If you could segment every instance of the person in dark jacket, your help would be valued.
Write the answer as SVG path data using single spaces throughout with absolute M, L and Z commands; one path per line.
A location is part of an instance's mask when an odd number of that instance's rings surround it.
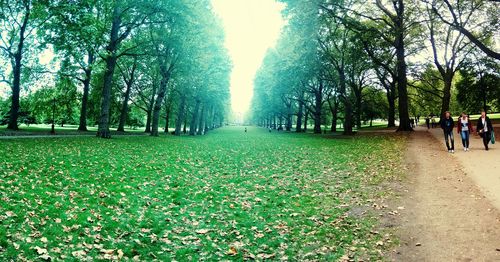
M 449 111 L 446 111 L 444 116 L 440 121 L 441 128 L 443 129 L 445 138 L 446 145 L 449 153 L 454 153 L 454 134 L 453 136 L 454 121 L 451 116 Z M 451 143 L 451 148 L 450 145 L 450 141 Z
M 469 151 L 469 141 L 470 135 L 473 131 L 473 127 L 471 123 L 470 119 L 464 111 L 461 116 L 458 120 L 457 127 L 457 131 L 460 136 L 461 136 L 464 149 L 464 151 Z
M 481 116 L 478 120 L 477 125 L 477 133 L 482 137 L 484 146 L 485 146 L 485 150 L 489 151 L 488 145 L 491 139 L 491 133 L 493 132 L 493 128 L 492 123 L 489 117 L 487 116 L 485 111 L 484 110 L 481 112 Z

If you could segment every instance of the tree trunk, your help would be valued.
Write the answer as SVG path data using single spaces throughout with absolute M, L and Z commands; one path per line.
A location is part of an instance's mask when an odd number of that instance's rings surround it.
M 303 132 L 307 132 L 307 128 L 309 117 L 309 112 L 310 111 L 306 110 L 304 122 L 304 125 Z
M 387 90 L 388 110 L 388 127 L 395 127 L 395 94 L 396 88 L 394 80 L 391 84 L 390 90 Z
M 107 56 L 105 59 L 106 64 L 106 68 L 104 76 L 104 83 L 102 92 L 102 96 L 101 111 L 99 121 L 97 136 L 104 138 L 111 138 L 109 127 L 110 114 L 111 98 L 111 92 L 114 72 L 116 64 L 117 58 L 116 51 L 118 47 L 119 42 L 118 41 L 119 36 L 118 36 L 121 25 L 120 11 L 119 10 L 118 5 L 115 5 L 113 12 L 113 18 L 109 43 L 106 49 L 107 51 Z
M 185 110 L 186 97 L 183 95 L 180 100 L 179 107 L 177 112 L 177 116 L 175 129 L 175 133 L 173 133 L 177 136 L 180 136 L 181 132 L 182 124 L 184 120 Z
M 167 92 L 167 88 L 168 82 L 170 78 L 170 71 L 165 64 L 161 64 L 163 65 L 160 65 L 160 71 L 162 75 L 162 79 L 161 79 L 159 88 L 154 107 L 153 112 L 151 130 L 151 136 L 157 136 L 159 135 L 158 131 L 160 116 L 161 108 Z
M 25 33 L 31 13 L 30 9 L 31 5 L 27 5 L 26 8 L 26 13 L 19 31 L 19 41 L 16 52 L 13 54 L 14 60 L 13 58 L 14 63 L 12 64 L 13 76 L 13 82 L 11 87 L 12 91 L 12 96 L 8 127 L 7 128 L 11 130 L 18 130 L 18 121 L 20 105 L 20 93 L 22 57 L 24 50 Z
M 447 68 L 447 72 L 443 75 L 442 74 L 444 85 L 443 94 L 441 110 L 441 116 L 443 116 L 447 110 L 448 111 L 449 111 L 451 98 L 451 90 L 454 73 L 452 70 L 448 69 Z
M 135 70 L 137 65 L 137 61 L 135 58 L 133 65 L 129 78 L 125 80 L 126 86 L 126 91 L 125 93 L 121 111 L 120 116 L 119 124 L 117 130 L 117 131 L 124 132 L 124 128 L 125 124 L 128 114 L 128 101 L 129 103 L 131 89 L 135 79 Z
M 171 109 L 172 105 L 170 101 L 168 104 L 167 102 L 166 110 L 165 121 L 165 125 L 164 132 L 167 133 L 169 132 L 169 125 Z
M 299 99 L 298 111 L 297 115 L 296 130 L 297 133 L 302 132 L 302 120 L 304 107 L 303 100 L 303 94 Z
M 405 45 L 404 40 L 405 26 L 406 26 L 403 22 L 405 12 L 403 0 L 398 0 L 399 7 L 397 11 L 398 13 L 397 17 L 394 21 L 396 34 L 395 45 L 397 61 L 396 63 L 397 69 L 398 104 L 399 114 L 400 120 L 400 124 L 397 131 L 413 131 L 413 130 L 410 124 L 409 115 L 408 103 L 407 82 L 407 65 L 405 59 Z
M 323 83 L 324 82 L 320 81 L 318 89 L 314 91 L 315 97 L 315 106 L 313 114 L 314 118 L 314 133 L 317 134 L 321 134 L 321 120 L 323 93 Z
M 81 131 L 87 131 L 87 114 L 88 100 L 90 89 L 90 85 L 92 73 L 92 66 L 94 62 L 94 55 L 90 50 L 87 55 L 88 55 L 87 62 L 87 66 L 84 71 L 85 71 L 85 78 L 83 82 L 83 93 L 79 125 L 78 130 Z
M 197 135 L 204 135 L 204 130 L 206 114 L 206 106 L 203 106 L 200 112 L 198 124 Z
M 196 135 L 196 129 L 198 122 L 198 118 L 200 106 L 201 101 L 198 98 L 196 101 L 194 111 L 193 109 L 190 125 L 189 135 L 193 136 Z
M 338 104 L 339 104 L 337 100 L 335 100 L 333 104 L 333 107 L 329 108 L 331 109 L 332 117 L 331 132 L 333 133 L 337 131 L 338 112 Z
M 151 127 L 152 115 L 155 99 L 157 88 L 156 84 L 153 84 L 152 94 L 148 104 L 147 118 L 146 122 L 145 133 L 151 133 Z
M 358 129 L 360 129 L 362 125 L 361 121 L 362 113 L 362 96 L 361 92 L 358 92 L 358 90 L 355 92 L 356 96 L 356 125 Z
M 344 107 L 344 121 L 343 125 L 344 129 L 343 134 L 346 135 L 352 135 L 353 133 L 353 122 L 352 105 L 347 93 L 347 91 L 345 73 L 342 69 L 338 69 L 339 77 L 340 93 Z

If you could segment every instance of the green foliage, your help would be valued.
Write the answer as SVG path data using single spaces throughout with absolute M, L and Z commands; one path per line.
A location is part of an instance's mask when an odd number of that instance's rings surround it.
M 245 134 L 242 128 L 225 128 L 201 138 L 152 137 L 117 137 L 112 140 L 80 137 L 76 138 L 5 140 L 0 148 L 0 196 L 3 200 L 0 211 L 0 260 L 32 260 L 49 257 L 53 260 L 69 260 L 134 258 L 141 260 L 227 260 L 260 259 L 337 260 L 344 255 L 366 260 L 381 258 L 379 253 L 381 236 L 372 232 L 377 212 L 370 216 L 359 214 L 369 210 L 379 193 L 374 186 L 397 174 L 401 158 L 403 138 L 391 136 L 364 137 L 336 140 L 300 134 L 269 134 L 266 130 L 251 128 Z

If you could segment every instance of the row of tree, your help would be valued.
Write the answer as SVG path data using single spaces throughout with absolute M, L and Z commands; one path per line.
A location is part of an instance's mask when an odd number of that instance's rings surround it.
M 22 116 L 26 122 L 47 122 L 55 116 L 60 125 L 77 122 L 79 130 L 86 131 L 88 125 L 98 124 L 98 137 L 110 138 L 110 126 L 116 126 L 118 131 L 124 131 L 125 125 L 136 126 L 146 125 L 146 131 L 158 137 L 160 124 L 164 123 L 166 133 L 170 124 L 175 126 L 175 134 L 179 135 L 188 126 L 191 135 L 202 134 L 223 122 L 229 102 L 229 77 L 231 66 L 227 51 L 223 45 L 224 37 L 221 23 L 214 14 L 209 0 L 192 1 L 186 0 L 164 1 L 134 0 L 86 0 L 64 1 L 30 0 L 0 0 L 0 25 L 2 29 L 0 43 L 0 81 L 10 87 L 10 97 L 1 108 L 5 109 L 7 101 L 10 105 L 8 111 L 2 111 L 9 129 L 17 130 Z M 38 60 L 43 55 L 54 55 L 51 64 L 43 64 Z
M 314 133 L 320 133 L 324 124 L 331 123 L 331 131 L 335 132 L 340 121 L 345 134 L 352 134 L 355 127 L 360 128 L 363 122 L 379 118 L 387 119 L 389 127 L 395 126 L 398 118 L 400 131 L 411 131 L 410 118 L 421 115 L 438 114 L 451 110 L 457 113 L 463 109 L 474 114 L 481 109 L 500 110 L 500 78 L 499 53 L 493 49 L 499 21 L 498 3 L 484 0 L 467 1 L 433 0 L 410 1 L 406 0 L 383 1 L 337 0 L 288 0 L 285 15 L 288 22 L 275 48 L 268 52 L 256 77 L 252 110 L 252 120 L 258 124 L 277 127 L 283 125 L 289 131 L 295 123 L 295 131 L 300 132 L 307 128 L 309 118 L 314 122 Z

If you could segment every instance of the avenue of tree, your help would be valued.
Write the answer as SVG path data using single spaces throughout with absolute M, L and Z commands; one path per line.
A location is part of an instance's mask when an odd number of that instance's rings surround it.
M 0 99 L 0 124 L 15 131 L 22 124 L 40 123 L 73 124 L 85 132 L 88 126 L 98 126 L 97 136 L 109 139 L 111 128 L 123 132 L 126 127 L 142 127 L 154 137 L 174 127 L 174 134 L 201 135 L 222 124 L 229 113 L 229 77 L 231 70 L 230 58 L 224 46 L 224 31 L 220 21 L 213 13 L 210 1 L 172 0 L 157 1 L 139 0 L 78 0 L 70 1 L 48 0 L 0 0 L 0 85 L 9 87 L 8 99 Z M 497 49 L 500 4 L 496 1 L 480 0 L 390 0 L 281 0 L 285 6 L 283 13 L 286 22 L 277 45 L 268 51 L 255 78 L 250 121 L 258 125 L 304 132 L 312 122 L 314 133 L 321 133 L 327 125 L 333 133 L 341 126 L 344 134 L 351 134 L 362 125 L 377 119 L 385 119 L 390 127 L 398 126 L 399 131 L 411 131 L 410 118 L 432 114 L 441 115 L 444 111 L 477 113 L 484 108 L 493 111 L 500 111 L 500 56 Z M 50 63 L 41 63 L 40 58 L 48 54 L 55 56 Z
M 351 134 L 365 122 L 370 122 L 375 119 L 386 119 L 390 128 L 399 123 L 398 131 L 411 131 L 410 119 L 418 116 L 441 115 L 446 111 L 477 113 L 484 108 L 495 111 L 500 110 L 500 77 L 499 54 L 493 48 L 498 38 L 500 4 L 494 1 L 428 0 L 413 1 L 401 0 L 386 1 L 382 0 L 365 1 L 353 0 L 283 0 L 286 4 L 285 16 L 288 22 L 275 48 L 268 51 L 262 66 L 256 76 L 252 112 L 252 120 L 261 125 L 301 132 L 307 129 L 309 122 L 313 123 L 315 133 L 321 133 L 323 125 L 333 132 L 341 125 L 344 134 Z
M 51 123 L 54 115 L 56 124 L 78 124 L 81 131 L 86 131 L 88 125 L 98 125 L 98 137 L 110 138 L 110 127 L 116 127 L 118 131 L 124 131 L 124 126 L 142 126 L 154 136 L 158 136 L 159 130 L 174 127 L 176 136 L 188 128 L 191 135 L 203 134 L 213 127 L 220 126 L 225 116 L 229 102 L 229 76 L 231 68 L 230 59 L 224 46 L 224 33 L 221 23 L 212 11 L 210 1 L 198 1 L 180 0 L 176 1 L 120 0 L 110 1 L 92 0 L 58 1 L 36 0 L 1 0 L 0 5 L 0 25 L 1 29 L 0 50 L 0 81 L 11 88 L 10 99 L 0 101 L 1 124 L 7 124 L 9 129 L 16 130 L 21 123 Z M 50 65 L 44 65 L 38 61 L 41 53 L 50 49 L 55 57 Z

